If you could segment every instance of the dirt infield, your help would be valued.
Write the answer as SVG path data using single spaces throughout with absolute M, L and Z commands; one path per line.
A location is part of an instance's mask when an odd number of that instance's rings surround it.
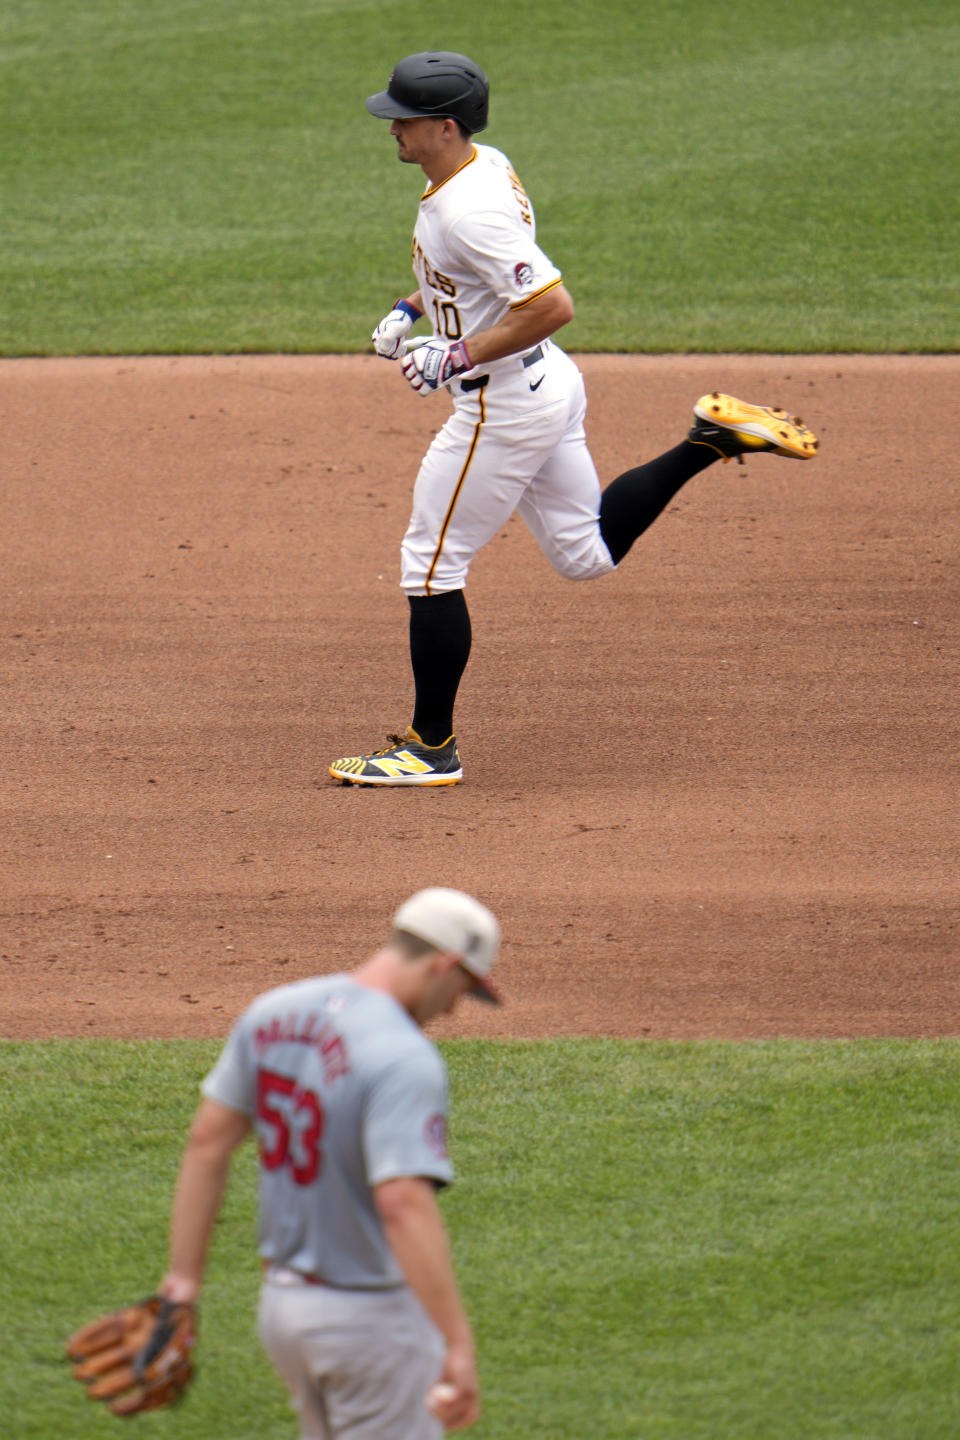
M 447 883 L 473 890 L 503 917 L 502 1013 L 478 1005 L 438 1034 L 690 1037 L 918 1035 L 960 1034 L 958 604 L 960 357 L 841 357 L 585 357 L 591 446 L 604 480 L 681 438 L 696 395 L 715 387 L 796 409 L 823 438 L 820 458 L 803 464 L 767 456 L 713 468 L 690 484 L 614 575 L 578 587 L 555 576 L 516 520 L 477 559 L 469 589 L 475 644 L 457 715 L 466 783 L 429 792 L 345 790 L 326 777 L 331 758 L 375 745 L 409 720 L 410 694 L 397 554 L 417 462 L 449 402 L 414 400 L 395 368 L 373 358 L 269 357 L 0 361 L 4 414 L 3 645 L 0 1035 L 220 1036 L 243 1003 L 269 984 L 354 964 L 378 943 L 392 908 L 421 884 Z

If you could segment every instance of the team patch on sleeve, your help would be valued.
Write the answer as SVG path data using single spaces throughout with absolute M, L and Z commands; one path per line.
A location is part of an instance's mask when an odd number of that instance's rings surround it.
M 527 262 L 521 262 L 515 265 L 513 274 L 515 283 L 518 289 L 522 291 L 529 289 L 533 282 L 534 274 L 532 266 Z
M 439 1159 L 444 1160 L 448 1158 L 447 1143 L 447 1125 L 445 1117 L 441 1114 L 433 1114 L 428 1119 L 424 1127 L 424 1136 L 430 1148 Z

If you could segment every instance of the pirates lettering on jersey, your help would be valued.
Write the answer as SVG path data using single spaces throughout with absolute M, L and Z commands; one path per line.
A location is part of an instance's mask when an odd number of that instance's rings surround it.
M 455 282 L 446 275 L 436 270 L 430 263 L 414 237 L 412 252 L 414 264 L 419 261 L 422 265 L 426 283 L 432 288 L 451 298 L 455 298 L 457 294 L 457 288 Z

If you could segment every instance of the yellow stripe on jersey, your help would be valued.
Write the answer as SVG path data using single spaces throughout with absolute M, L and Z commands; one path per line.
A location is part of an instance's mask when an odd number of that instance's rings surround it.
M 541 288 L 541 289 L 520 301 L 514 303 L 509 306 L 509 310 L 513 311 L 519 310 L 563 283 L 562 276 Z
M 438 543 L 425 580 L 426 595 L 431 595 L 431 582 L 439 561 L 446 535 L 468 472 L 476 451 L 481 431 L 486 419 L 484 392 L 480 388 L 478 395 L 480 410 L 480 418 L 475 427 L 468 453 L 459 477 L 449 506 L 442 525 Z
M 478 158 L 478 152 L 476 146 L 474 145 L 470 156 L 448 176 L 435 185 L 431 185 L 424 193 L 421 197 L 421 203 L 432 196 L 451 179 Z

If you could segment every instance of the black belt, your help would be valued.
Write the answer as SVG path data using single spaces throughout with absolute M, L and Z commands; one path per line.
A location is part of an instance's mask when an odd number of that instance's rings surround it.
M 486 386 L 490 379 L 490 375 L 482 375 L 471 379 L 460 381 L 461 391 L 467 393 L 476 391 Z M 524 356 L 522 362 L 523 368 L 529 368 L 543 359 L 544 355 L 542 346 L 538 345 L 535 349 Z

